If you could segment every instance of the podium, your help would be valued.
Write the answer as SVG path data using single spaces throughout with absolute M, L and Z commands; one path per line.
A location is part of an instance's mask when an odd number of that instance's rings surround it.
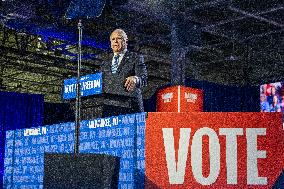
M 97 141 L 99 147 L 101 140 L 83 143 L 79 138 L 81 148 L 78 147 L 78 153 L 71 154 L 69 153 L 60 154 L 54 153 L 45 153 L 44 160 L 44 168 L 43 189 L 56 189 L 79 188 L 113 189 L 118 188 L 119 173 L 120 165 L 120 159 L 117 154 L 108 155 L 108 151 L 104 151 L 103 153 L 98 152 L 95 154 L 87 152 L 88 153 L 83 153 L 87 146 L 95 146 Z M 81 105 L 81 120 L 93 120 L 97 118 L 109 117 L 121 114 L 128 114 L 133 112 L 135 108 L 133 105 L 135 98 L 140 91 L 140 88 L 132 92 L 128 92 L 124 87 L 125 80 L 123 75 L 119 76 L 115 74 L 104 74 L 98 73 L 81 77 L 80 79 Z M 74 78 L 66 80 L 67 85 L 64 85 L 64 92 L 63 96 L 70 98 L 68 99 L 74 98 L 75 85 L 74 84 Z M 117 140 L 112 139 L 105 147 L 112 144 L 111 151 L 114 150 L 116 144 L 111 143 Z M 74 109 L 76 101 L 71 99 L 71 103 Z M 85 128 L 81 122 L 81 129 Z M 133 137 L 135 142 L 136 132 Z M 136 149 L 134 146 L 134 152 Z M 81 132 L 82 130 L 77 131 Z
M 118 188 L 118 183 L 120 164 L 120 158 L 114 156 L 103 154 L 70 154 L 44 153 L 44 168 L 43 189 L 59 189 L 80 188 L 85 189 L 90 188 L 103 189 L 107 188 L 112 189 Z
M 81 120 L 90 120 L 98 118 L 108 117 L 118 115 L 135 113 L 135 108 L 133 104 L 137 95 L 141 91 L 138 89 L 132 92 L 127 92 L 124 86 L 125 80 L 125 76 L 118 76 L 115 74 L 106 74 L 108 73 L 102 75 L 102 91 L 100 94 L 96 94 L 88 96 L 81 96 Z M 71 100 L 71 106 L 75 111 L 75 100 Z
M 160 112 L 202 112 L 203 110 L 203 91 L 199 89 L 192 88 L 183 86 L 172 86 L 159 90 L 157 94 L 157 111 Z

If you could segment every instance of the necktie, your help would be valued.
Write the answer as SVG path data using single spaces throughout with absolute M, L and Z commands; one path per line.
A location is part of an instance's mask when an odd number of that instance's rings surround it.
M 119 59 L 119 55 L 115 55 L 114 58 L 114 62 L 111 67 L 111 69 L 112 73 L 116 73 L 117 69 L 118 69 Z

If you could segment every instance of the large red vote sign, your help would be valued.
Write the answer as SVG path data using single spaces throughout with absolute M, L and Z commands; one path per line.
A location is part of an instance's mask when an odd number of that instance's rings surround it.
M 146 181 L 145 188 L 177 188 L 182 189 L 199 188 L 232 188 L 236 189 L 243 188 L 271 188 L 281 173 L 284 169 L 284 132 L 282 126 L 282 117 L 281 113 L 177 113 L 149 113 L 146 123 Z

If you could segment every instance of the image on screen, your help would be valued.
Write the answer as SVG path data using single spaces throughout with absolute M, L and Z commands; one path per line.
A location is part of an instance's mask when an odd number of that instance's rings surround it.
M 260 86 L 260 111 L 263 112 L 282 112 L 283 115 L 284 113 L 284 82 L 276 82 L 274 83 L 264 84 Z M 284 125 L 284 121 L 283 119 L 283 123 Z
M 265 84 L 261 85 L 260 90 L 260 103 L 261 112 L 283 112 L 284 110 L 284 82 L 275 82 L 277 83 L 273 83 Z

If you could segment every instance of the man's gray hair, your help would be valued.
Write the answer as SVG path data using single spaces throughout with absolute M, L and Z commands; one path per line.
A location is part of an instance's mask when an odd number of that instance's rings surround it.
M 127 41 L 128 41 L 128 39 L 127 35 L 124 30 L 120 29 L 115 29 L 112 33 L 116 32 L 121 34 L 124 40 Z

